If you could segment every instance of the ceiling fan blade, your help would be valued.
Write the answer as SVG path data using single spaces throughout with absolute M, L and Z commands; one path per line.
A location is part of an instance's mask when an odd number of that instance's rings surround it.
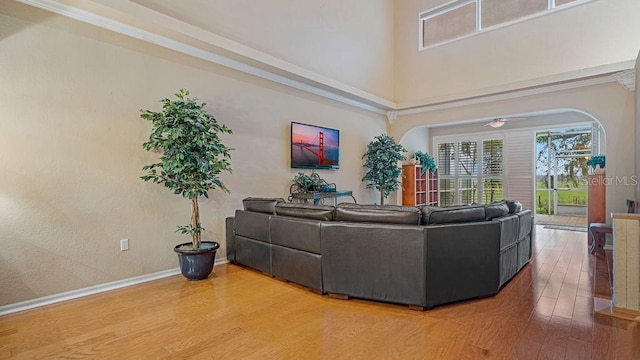
M 524 117 L 506 117 L 504 118 L 499 118 L 499 120 L 504 122 L 509 121 L 518 121 L 527 119 Z

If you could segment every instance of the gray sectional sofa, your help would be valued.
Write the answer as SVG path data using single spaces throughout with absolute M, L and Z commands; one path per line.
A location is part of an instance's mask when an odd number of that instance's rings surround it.
M 227 217 L 227 257 L 230 262 L 253 268 L 275 277 L 303 285 L 320 293 L 343 297 L 351 297 L 409 305 L 414 308 L 424 309 L 456 301 L 493 295 L 523 267 L 529 262 L 532 251 L 533 219 L 531 210 L 523 210 L 518 201 L 505 201 L 484 205 L 472 205 L 456 207 L 415 207 L 342 204 L 331 206 L 286 203 L 281 199 L 248 198 L 243 201 L 244 209 L 236 211 L 235 217 Z

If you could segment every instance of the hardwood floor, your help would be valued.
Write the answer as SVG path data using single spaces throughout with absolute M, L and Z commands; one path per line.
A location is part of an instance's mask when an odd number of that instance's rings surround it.
M 586 233 L 544 229 L 538 225 L 536 231 L 535 258 L 495 297 L 467 301 L 439 307 L 423 312 L 413 311 L 404 306 L 357 300 L 340 300 L 322 296 L 295 285 L 277 280 L 251 270 L 232 265 L 217 266 L 210 280 L 189 282 L 178 276 L 24 312 L 0 317 L 0 359 L 56 359 L 71 358 L 128 359 L 330 359 L 338 358 L 355 359 L 495 359 L 640 359 L 640 324 L 593 314 L 593 284 L 594 256 L 587 253 Z
M 542 225 L 561 225 L 573 227 L 582 227 L 586 229 L 588 227 L 588 223 L 586 215 L 584 216 L 555 215 L 536 214 L 536 223 Z

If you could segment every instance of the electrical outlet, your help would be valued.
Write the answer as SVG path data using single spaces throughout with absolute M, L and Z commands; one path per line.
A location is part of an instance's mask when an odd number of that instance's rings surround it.
M 129 239 L 121 239 L 120 242 L 120 250 L 123 251 L 128 250 L 129 248 Z

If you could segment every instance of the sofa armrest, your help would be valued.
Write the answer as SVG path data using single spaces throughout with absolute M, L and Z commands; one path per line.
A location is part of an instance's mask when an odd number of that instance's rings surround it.
M 225 236 L 226 242 L 226 255 L 227 261 L 231 262 L 235 262 L 235 243 L 234 239 L 235 235 L 234 230 L 234 217 L 227 217 L 225 220 L 226 232 Z

